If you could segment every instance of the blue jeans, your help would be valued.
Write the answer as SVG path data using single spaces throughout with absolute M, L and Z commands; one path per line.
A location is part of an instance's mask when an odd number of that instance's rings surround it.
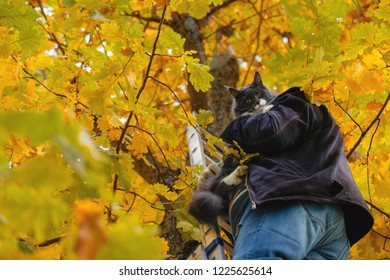
M 305 201 L 274 201 L 260 206 L 253 211 L 250 204 L 246 209 L 239 223 L 238 231 L 235 240 L 233 259 L 291 259 L 295 260 L 310 259 L 316 260 L 333 259 L 347 259 L 350 251 L 350 245 L 345 230 L 345 225 L 343 213 L 339 207 L 331 204 Z

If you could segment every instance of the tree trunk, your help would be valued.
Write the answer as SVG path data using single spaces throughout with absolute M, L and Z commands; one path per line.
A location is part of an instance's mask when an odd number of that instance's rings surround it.
M 232 102 L 232 98 L 225 86 L 230 86 L 235 87 L 239 78 L 239 69 L 237 60 L 232 51 L 229 49 L 223 53 L 213 57 L 210 64 L 210 73 L 215 77 L 211 88 L 209 91 L 209 101 L 208 103 L 212 110 L 215 121 L 207 130 L 216 136 L 220 136 L 220 135 L 232 119 L 231 108 Z
M 214 77 L 210 90 L 206 92 L 197 92 L 187 77 L 187 88 L 190 98 L 191 108 L 192 112 L 197 112 L 201 109 L 212 110 L 215 120 L 208 130 L 217 137 L 231 120 L 231 105 L 232 99 L 224 85 L 236 86 L 239 76 L 239 69 L 237 61 L 232 50 L 228 49 L 221 53 L 218 49 L 210 61 L 210 72 Z M 208 24 L 207 19 L 198 20 L 186 14 L 181 14 L 173 12 L 171 21 L 166 23 L 185 39 L 184 49 L 188 51 L 195 50 L 194 57 L 199 58 L 200 63 L 207 65 L 208 63 L 203 40 L 203 35 L 201 32 L 203 25 Z M 165 216 L 161 226 L 161 236 L 165 238 L 169 245 L 169 249 L 168 253 L 172 258 L 185 259 L 195 250 L 197 243 L 193 241 L 185 242 L 182 237 L 180 230 L 177 229 L 177 218 L 167 202 Z M 169 186 L 173 186 L 175 178 L 174 174 L 165 167 L 153 161 L 153 156 L 149 154 L 145 154 L 149 161 L 155 163 L 157 169 L 152 169 L 144 163 L 142 159 L 134 161 L 135 168 L 140 175 L 144 177 L 147 182 L 151 184 L 156 183 L 162 183 Z M 165 200 L 162 196 L 160 199 Z M 153 19 L 158 22 L 158 19 Z M 230 3 L 234 1 L 227 1 Z
M 213 124 L 209 127 L 209 132 L 217 136 L 221 133 L 226 126 L 231 120 L 231 104 L 232 100 L 230 95 L 224 85 L 235 86 L 238 80 L 239 74 L 239 69 L 237 61 L 232 51 L 228 50 L 221 54 L 213 57 L 210 64 L 210 72 L 214 77 L 211 89 L 207 92 L 197 92 L 187 78 L 187 87 L 190 97 L 192 111 L 196 112 L 200 109 L 205 109 L 212 110 L 215 120 Z M 201 33 L 202 24 L 207 24 L 206 20 L 199 21 L 186 14 L 173 13 L 170 26 L 183 37 L 187 40 L 184 45 L 185 50 L 197 50 L 195 57 L 199 58 L 201 63 L 207 65 L 207 59 Z M 198 243 L 190 242 L 184 242 L 176 225 L 177 218 L 168 210 L 162 224 L 162 234 L 169 244 L 169 253 L 180 259 L 187 258 L 195 249 Z
M 199 21 L 195 19 L 187 14 L 172 13 L 172 20 L 170 26 L 183 37 L 186 39 L 184 46 L 184 49 L 188 51 L 193 50 L 198 51 L 193 57 L 199 58 L 201 64 L 207 64 L 207 60 L 206 58 L 205 51 L 202 40 L 202 35 L 200 31 Z M 191 109 L 193 112 L 197 112 L 201 109 L 209 109 L 207 93 L 201 92 L 197 92 L 194 88 L 190 82 L 188 76 L 187 83 L 187 89 L 190 97 L 191 105 Z

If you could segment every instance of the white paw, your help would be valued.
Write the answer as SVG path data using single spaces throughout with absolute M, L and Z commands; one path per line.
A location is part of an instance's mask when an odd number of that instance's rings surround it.
M 238 166 L 231 174 L 222 179 L 222 182 L 226 184 L 227 185 L 237 185 L 241 183 L 243 179 L 247 172 L 247 166 Z
M 273 105 L 268 105 L 263 108 L 263 113 L 267 112 L 273 108 Z

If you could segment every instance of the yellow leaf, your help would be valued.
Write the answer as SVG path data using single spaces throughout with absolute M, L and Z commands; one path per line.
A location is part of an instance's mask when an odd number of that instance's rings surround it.
M 13 134 L 12 134 L 9 141 L 10 141 L 10 146 L 7 148 L 10 150 L 11 154 L 11 158 L 12 162 L 16 163 L 20 163 L 24 158 L 29 158 L 37 154 L 35 150 L 31 145 L 30 141 L 28 139 L 24 139 L 20 138 Z
M 178 193 L 171 191 L 168 187 L 168 186 L 162 184 L 156 183 L 157 184 L 150 185 L 149 188 L 150 192 L 156 194 L 164 196 L 164 197 L 170 201 L 175 201 L 178 197 Z
M 130 144 L 128 146 L 127 144 L 127 149 L 134 152 L 137 156 L 137 154 L 140 155 L 148 152 L 148 150 L 147 148 L 149 144 L 149 142 L 146 138 L 145 135 L 137 131 L 132 135 L 132 139 Z

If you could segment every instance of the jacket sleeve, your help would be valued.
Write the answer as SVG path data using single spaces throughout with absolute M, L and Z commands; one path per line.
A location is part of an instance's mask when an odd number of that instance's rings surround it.
M 235 140 L 239 146 L 247 153 L 259 153 L 265 155 L 278 155 L 302 143 L 309 126 L 306 113 L 310 104 L 304 99 L 287 95 L 278 99 L 271 110 L 265 113 L 261 113 L 250 116 L 246 116 L 233 120 L 222 134 L 222 139 L 228 143 L 233 143 Z

